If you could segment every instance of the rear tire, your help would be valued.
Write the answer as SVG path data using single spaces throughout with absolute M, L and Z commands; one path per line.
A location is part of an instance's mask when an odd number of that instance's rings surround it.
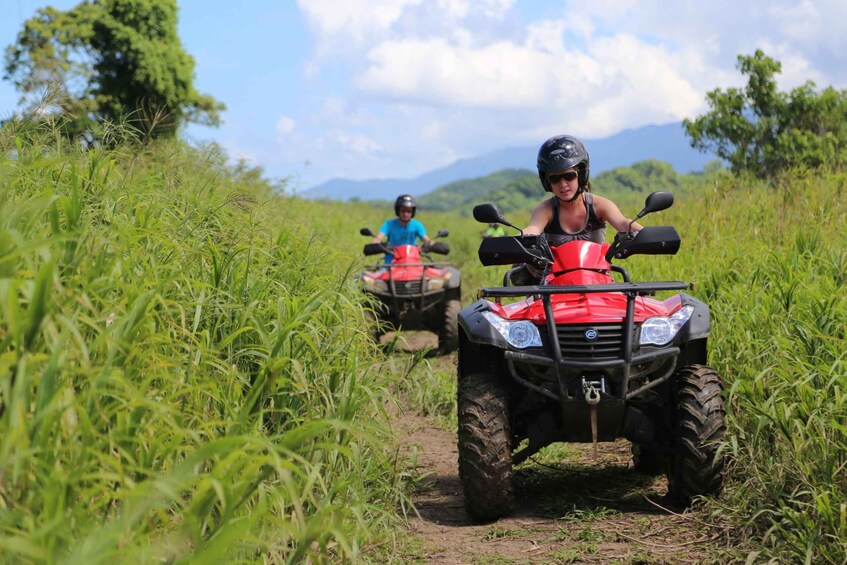
M 484 522 L 492 521 L 511 513 L 514 502 L 512 483 L 513 468 L 511 450 L 507 391 L 502 381 L 492 374 L 481 372 L 459 378 L 458 389 L 458 433 L 459 473 L 464 491 L 465 504 L 468 514 L 477 521 Z
M 457 299 L 451 299 L 446 301 L 443 312 L 439 334 L 439 350 L 443 353 L 449 353 L 458 349 L 459 340 L 458 313 L 461 309 L 461 302 Z
M 673 451 L 668 469 L 669 495 L 684 504 L 688 504 L 694 496 L 719 494 L 722 488 L 726 470 L 725 456 L 719 452 L 719 443 L 725 435 L 725 410 L 721 393 L 723 388 L 720 377 L 712 368 L 704 365 L 692 365 L 683 368 L 676 374 L 675 414 L 676 418 Z

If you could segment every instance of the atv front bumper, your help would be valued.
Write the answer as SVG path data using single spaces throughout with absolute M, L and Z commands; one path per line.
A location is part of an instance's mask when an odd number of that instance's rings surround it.
M 476 344 L 493 346 L 501 351 L 513 379 L 522 385 L 553 400 L 564 402 L 572 398 L 582 401 L 584 383 L 599 383 L 603 386 L 602 401 L 617 399 L 624 401 L 635 398 L 667 381 L 672 375 L 683 342 L 708 336 L 708 307 L 684 293 L 679 296 L 683 304 L 692 305 L 697 313 L 673 341 L 664 346 L 638 345 L 639 327 L 634 323 L 635 297 L 660 291 L 688 289 L 690 284 L 682 282 L 653 282 L 560 286 L 535 286 L 488 288 L 480 290 L 479 297 L 519 297 L 534 296 L 543 300 L 546 327 L 539 327 L 542 342 L 540 346 L 519 350 L 509 344 L 503 336 L 488 320 L 484 314 L 492 309 L 492 303 L 482 298 L 459 313 L 459 322 L 468 340 Z M 620 323 L 577 326 L 556 326 L 551 297 L 558 294 L 580 294 L 620 292 L 626 296 L 626 311 Z M 588 330 L 614 335 L 601 353 L 596 353 L 586 345 L 584 350 L 575 348 L 569 336 Z

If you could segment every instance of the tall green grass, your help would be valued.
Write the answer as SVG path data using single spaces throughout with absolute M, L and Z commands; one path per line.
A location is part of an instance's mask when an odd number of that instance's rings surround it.
M 362 266 L 360 226 L 378 227 L 393 211 L 361 204 L 313 203 L 273 193 L 256 175 L 228 165 L 214 147 L 199 151 L 177 143 L 84 150 L 16 131 L 13 124 L 0 129 L 0 552 L 14 562 L 198 561 L 348 561 L 368 558 L 368 543 L 384 540 L 406 503 L 402 482 L 405 471 L 386 428 L 385 406 L 398 387 L 427 413 L 448 416 L 454 392 L 448 363 L 377 355 L 362 329 L 361 296 L 351 276 Z M 735 523 L 737 539 L 755 547 L 758 560 L 842 563 L 847 555 L 847 344 L 847 236 L 847 176 L 839 173 L 789 176 L 776 187 L 745 179 L 722 179 L 641 223 L 676 225 L 684 241 L 678 256 L 635 257 L 624 262 L 635 280 L 689 280 L 713 312 L 710 361 L 726 382 L 730 432 L 726 446 L 735 466 L 723 496 L 708 507 Z M 449 228 L 450 261 L 462 271 L 464 304 L 472 302 L 479 287 L 500 285 L 503 270 L 480 267 L 476 254 L 481 226 L 460 213 L 432 213 L 420 208 L 418 216 L 431 232 Z M 643 195 L 615 198 L 630 217 L 643 205 Z M 510 219 L 523 226 L 530 212 Z
M 729 448 L 736 463 L 735 478 L 724 500 L 724 509 L 756 536 L 762 555 L 789 562 L 842 563 L 847 559 L 847 316 L 847 236 L 846 232 L 847 178 L 841 174 L 793 178 L 775 189 L 748 183 L 714 193 L 699 210 L 721 209 L 710 226 L 716 238 L 715 251 L 700 248 L 706 268 L 701 293 L 711 306 L 714 318 L 711 359 L 727 381 L 732 430 Z
M 341 272 L 325 265 L 338 259 L 330 245 L 302 217 L 302 203 L 272 193 L 266 185 L 227 166 L 223 155 L 211 148 L 201 152 L 179 143 L 84 150 L 32 133 L 19 133 L 12 123 L 0 130 L 0 553 L 10 562 L 72 562 L 233 561 L 289 562 L 354 560 L 367 542 L 382 538 L 405 501 L 385 422 L 385 399 L 391 376 L 372 370 L 375 352 L 361 329 L 361 307 Z

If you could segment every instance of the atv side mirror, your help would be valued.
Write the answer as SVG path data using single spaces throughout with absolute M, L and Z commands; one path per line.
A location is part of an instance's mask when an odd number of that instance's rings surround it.
M 475 220 L 481 223 L 506 223 L 502 217 L 502 214 L 498 206 L 492 203 L 477 204 L 473 209 L 473 216 Z
M 435 238 L 439 238 L 446 237 L 449 235 L 449 231 L 446 229 L 440 229 L 437 233 L 435 237 Z
M 364 236 L 374 237 L 374 234 L 369 228 L 365 227 L 360 229 L 359 233 Z
M 473 216 L 476 221 L 487 224 L 496 223 L 502 224 L 518 230 L 523 234 L 522 230 L 504 218 L 501 211 L 497 205 L 493 203 L 486 203 L 478 205 L 473 208 Z
M 652 193 L 647 196 L 644 209 L 636 215 L 636 220 L 647 214 L 664 210 L 672 206 L 674 201 L 673 193 L 666 191 L 658 191 Z

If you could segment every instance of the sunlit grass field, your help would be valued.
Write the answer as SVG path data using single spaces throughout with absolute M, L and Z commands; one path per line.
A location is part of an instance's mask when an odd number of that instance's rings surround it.
M 361 331 L 362 309 L 344 271 L 352 256 L 335 251 L 304 214 L 318 215 L 320 208 L 273 195 L 262 182 L 229 169 L 219 151 L 195 151 L 181 144 L 84 151 L 0 129 L 0 446 L 0 554 L 8 562 L 169 562 L 188 557 L 197 562 L 246 561 L 287 562 L 351 560 L 400 516 L 406 506 L 403 477 L 384 423 L 391 375 L 375 372 L 377 353 Z
M 147 562 L 158 561 L 330 562 L 369 560 L 371 548 L 389 546 L 407 508 L 408 463 L 397 458 L 386 413 L 397 389 L 428 413 L 451 417 L 455 395 L 451 375 L 424 360 L 386 355 L 368 342 L 354 273 L 362 267 L 360 226 L 376 230 L 394 211 L 361 204 L 304 201 L 276 193 L 254 173 L 231 167 L 215 148 L 196 150 L 179 143 L 85 151 L 8 125 L 0 131 L 0 554 L 9 562 Z M 712 306 L 710 362 L 724 378 L 731 425 L 726 446 L 735 467 L 723 496 L 708 507 L 735 523 L 737 536 L 759 549 L 758 559 L 842 563 L 847 555 L 847 241 L 847 175 L 832 173 L 789 177 L 775 185 L 732 179 L 712 183 L 641 223 L 676 225 L 684 241 L 675 257 L 634 257 L 625 263 L 634 280 L 693 280 L 693 294 Z M 463 304 L 471 304 L 479 287 L 499 285 L 504 270 L 479 266 L 476 252 L 483 226 L 457 213 L 431 213 L 417 212 L 430 233 L 449 228 L 450 262 L 463 272 Z M 626 216 L 640 211 L 645 194 L 612 195 Z M 523 226 L 529 210 L 511 220 Z

